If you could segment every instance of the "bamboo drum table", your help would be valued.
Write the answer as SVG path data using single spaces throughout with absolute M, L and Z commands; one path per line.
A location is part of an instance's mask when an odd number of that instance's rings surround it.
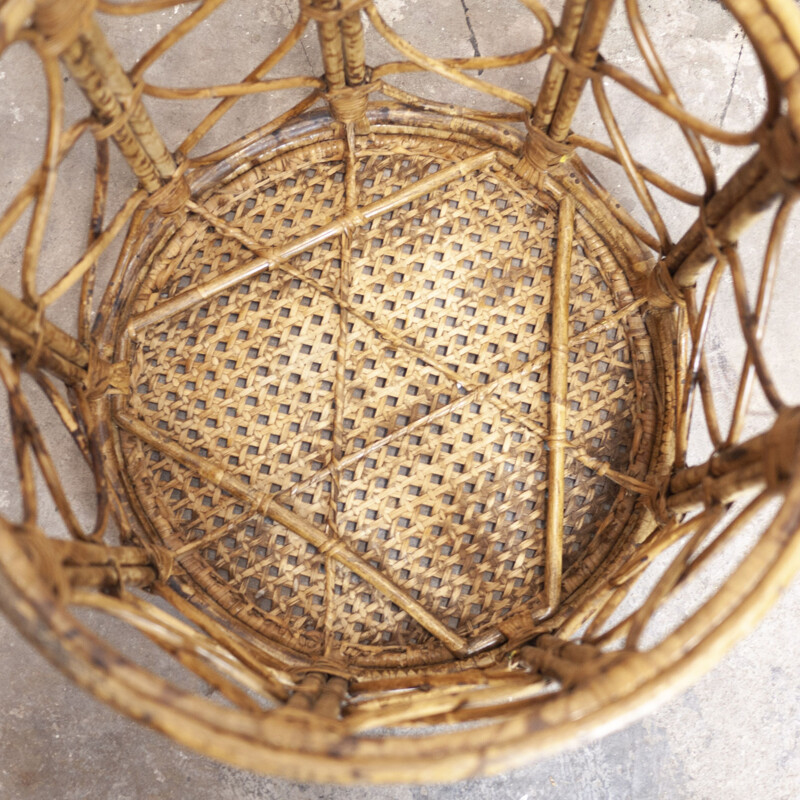
M 0 229 L 6 267 L 0 295 L 0 378 L 9 434 L 2 488 L 15 498 L 0 518 L 0 610 L 60 669 L 103 701 L 185 745 L 241 767 L 300 780 L 345 782 L 442 781 L 498 772 L 618 727 L 703 673 L 762 616 L 800 566 L 800 409 L 789 402 L 768 346 L 769 309 L 790 261 L 781 251 L 800 180 L 800 12 L 791 0 L 724 0 L 758 75 L 759 116 L 750 127 L 711 122 L 690 81 L 674 82 L 660 39 L 635 0 L 565 0 L 564 5 L 520 0 L 513 52 L 460 57 L 426 53 L 385 16 L 380 0 L 300 0 L 291 20 L 251 21 L 265 35 L 228 39 L 228 47 L 252 49 L 252 72 L 226 82 L 225 52 L 202 47 L 203 31 L 230 24 L 237 0 L 2 0 L 0 48 L 4 65 L 20 58 L 37 77 L 40 131 L 35 169 L 4 198 Z M 196 679 L 186 684 L 111 644 L 94 622 L 108 616 L 150 640 Z M 652 139 L 673 137 L 683 160 L 672 171 L 615 110 L 621 95 L 638 107 Z M 65 197 L 78 251 L 52 245 L 55 208 Z M 639 65 L 615 64 L 613 38 L 625 35 Z M 732 336 L 710 345 L 722 307 Z M 731 76 L 719 75 L 716 99 L 724 102 Z M 595 175 L 619 175 L 616 196 Z M 714 368 L 732 363 L 725 381 Z

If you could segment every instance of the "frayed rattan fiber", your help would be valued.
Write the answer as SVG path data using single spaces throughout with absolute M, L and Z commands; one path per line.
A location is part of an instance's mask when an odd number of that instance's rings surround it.
M 0 522 L 0 606 L 25 635 L 73 679 L 113 706 L 203 753 L 249 769 L 305 780 L 348 782 L 436 781 L 497 772 L 605 730 L 700 674 L 765 611 L 798 567 L 800 413 L 783 401 L 764 354 L 763 338 L 780 248 L 800 178 L 800 16 L 790 0 L 727 0 L 761 62 L 767 93 L 764 116 L 752 130 L 733 133 L 701 119 L 682 105 L 634 0 L 567 0 L 557 21 L 535 0 L 523 2 L 541 35 L 519 54 L 440 59 L 422 53 L 389 26 L 371 0 L 311 0 L 300 4 L 295 25 L 252 73 L 238 83 L 182 89 L 150 83 L 147 71 L 222 4 L 214 0 L 195 6 L 125 71 L 103 33 L 104 19 L 157 12 L 180 1 L 7 0 L 0 8 L 0 48 L 31 47 L 45 75 L 49 120 L 44 160 L 0 217 L 0 237 L 25 225 L 18 291 L 0 290 L 0 370 L 12 423 L 20 515 Z M 85 252 L 46 285 L 39 263 L 61 164 L 84 136 L 96 142 L 95 187 Z M 622 86 L 682 136 L 703 185 L 677 183 L 635 159 L 606 89 Z M 719 417 L 705 339 L 722 279 L 731 281 L 745 355 L 730 416 Z M 115 617 L 144 634 L 209 685 L 211 695 L 189 692 L 113 648 L 74 615 L 87 608 Z M 51 404 L 94 474 L 94 522 L 82 524 L 63 487 L 69 457 L 50 449 L 38 423 L 42 402 Z M 242 97 L 297 91 L 296 105 L 209 153 L 198 146 Z M 217 104 L 173 151 L 147 111 L 151 99 L 174 103 L 216 97 Z M 760 536 L 715 592 L 693 605 L 702 568 L 756 523 Z M 645 84 L 600 55 L 611 15 L 630 31 L 653 83 Z M 324 74 L 276 77 L 274 71 L 309 28 L 317 28 Z M 427 73 L 485 100 L 486 109 L 411 94 L 403 73 Z M 541 87 L 530 97 L 491 82 L 494 69 L 543 61 Z M 590 158 L 621 167 L 639 206 L 628 208 L 605 191 L 585 163 Z M 743 265 L 739 238 L 766 209 L 770 227 L 761 264 Z M 111 214 L 110 147 L 116 147 L 139 184 Z M 71 77 L 86 99 L 83 118 L 66 127 L 62 74 Z M 719 181 L 708 143 L 742 149 L 739 168 Z M 607 142 L 572 128 L 583 95 L 592 102 Z M 677 623 L 654 638 L 647 633 L 660 608 L 677 601 L 685 608 Z M 36 483 L 57 509 L 67 536 L 44 530 Z M 366 64 L 366 30 L 398 53 L 395 61 Z M 54 321 L 70 297 L 78 323 L 73 333 Z M 693 222 L 679 231 L 666 200 L 691 210 Z M 123 239 L 109 278 L 97 268 Z M 759 399 L 771 425 L 752 428 Z

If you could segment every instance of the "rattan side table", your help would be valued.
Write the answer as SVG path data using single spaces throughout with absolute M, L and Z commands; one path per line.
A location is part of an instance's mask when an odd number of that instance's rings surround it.
M 48 119 L 43 161 L 0 216 L 0 239 L 18 243 L 19 285 L 0 290 L 0 373 L 11 418 L 19 515 L 0 519 L 0 609 L 69 676 L 112 706 L 189 746 L 242 767 L 303 780 L 361 782 L 450 780 L 499 771 L 609 729 L 699 675 L 758 620 L 800 565 L 800 412 L 783 398 L 762 345 L 782 242 L 800 179 L 800 15 L 791 0 L 725 0 L 759 59 L 766 89 L 763 116 L 751 130 L 731 131 L 705 120 L 675 89 L 635 0 L 567 0 L 557 19 L 537 0 L 522 0 L 535 32 L 526 50 L 495 56 L 435 59 L 395 32 L 371 0 L 303 0 L 284 39 L 240 82 L 187 88 L 154 83 L 150 73 L 229 1 L 5 0 L 0 9 L 0 52 L 25 48 L 42 68 Z M 86 140 L 96 148 L 93 200 L 84 252 L 45 281 L 39 264 L 64 161 Z M 622 88 L 681 139 L 696 174 L 677 181 L 640 162 L 611 106 Z M 75 617 L 85 608 L 114 616 L 149 638 L 209 685 L 210 696 L 181 689 L 115 649 Z M 742 347 L 727 414 L 722 414 L 706 341 L 718 294 L 728 282 Z M 102 29 L 109 21 L 173 9 L 177 18 L 126 70 Z M 297 103 L 209 151 L 202 146 L 244 98 L 295 91 Z M 215 100 L 177 147 L 150 113 L 150 104 Z M 634 39 L 647 80 L 604 59 L 601 45 L 613 14 Z M 754 529 L 759 535 L 720 586 L 707 593 L 703 568 Z M 64 479 L 79 452 L 95 481 L 91 519 L 68 497 Z M 323 74 L 284 75 L 285 58 L 316 27 Z M 616 164 L 629 182 L 631 203 L 613 198 L 588 167 L 590 159 Z M 539 90 L 529 97 L 492 76 L 539 62 Z M 72 438 L 74 453 L 50 448 L 39 422 L 54 411 Z M 710 150 L 721 145 L 742 152 L 735 172 L 723 178 Z M 649 623 L 671 602 L 681 609 L 666 635 L 648 636 Z M 757 219 L 768 230 L 757 258 L 741 239 Z M 605 131 L 599 139 L 579 127 L 582 97 Z M 450 81 L 458 98 L 420 93 L 422 79 Z M 81 91 L 82 116 L 68 124 L 70 105 L 65 78 Z M 117 157 L 138 182 L 130 193 L 114 180 Z M 395 51 L 394 59 L 367 63 L 370 40 Z M 58 509 L 63 534 L 42 521 L 48 503 Z M 464 89 L 479 101 L 460 104 Z

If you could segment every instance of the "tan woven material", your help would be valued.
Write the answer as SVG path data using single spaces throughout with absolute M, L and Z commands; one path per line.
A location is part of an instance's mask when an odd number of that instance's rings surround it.
M 288 503 L 304 521 L 345 545 L 466 639 L 480 636 L 510 613 L 534 620 L 543 613 L 548 430 L 551 285 L 558 202 L 546 193 L 526 202 L 531 189 L 508 169 L 491 165 L 433 189 L 421 198 L 352 231 L 348 259 L 339 236 L 305 251 L 285 264 L 141 331 L 128 352 L 135 391 L 118 411 L 164 434 L 238 481 L 268 493 L 268 503 Z M 359 646 L 391 645 L 400 665 L 402 646 L 415 664 L 438 643 L 415 619 L 268 516 L 254 514 L 253 501 L 221 497 L 218 488 L 130 434 L 122 442 L 127 472 L 148 517 L 161 517 L 170 533 L 165 542 L 198 585 L 244 622 L 304 653 L 330 656 L 348 645 L 346 660 L 359 660 Z M 640 448 L 632 453 L 636 413 L 654 415 L 652 356 L 639 309 L 600 327 L 634 301 L 623 270 L 585 222 L 576 231 L 571 271 L 571 332 L 585 335 L 568 360 L 575 379 L 569 395 L 566 434 L 570 454 L 564 520 L 564 580 L 572 582 L 615 541 L 628 517 L 611 514 L 620 486 L 582 465 L 576 456 L 586 454 L 633 478 L 646 480 L 653 436 L 636 436 Z M 322 129 L 325 141 L 264 161 L 203 201 L 206 210 L 276 251 L 334 217 L 344 201 L 342 142 Z M 156 258 L 130 309 L 134 316 L 248 264 L 253 252 L 192 215 Z M 428 139 L 377 134 L 360 147 L 356 204 L 363 207 L 476 154 L 473 149 Z M 336 333 L 342 308 L 347 318 L 344 338 Z
M 730 132 L 692 115 L 679 100 L 632 0 L 624 13 L 655 90 L 599 56 L 612 2 L 566 2 L 560 22 L 527 0 L 542 37 L 520 54 L 442 60 L 425 55 L 391 29 L 370 0 L 304 2 L 286 39 L 241 83 L 180 89 L 149 83 L 146 72 L 220 3 L 200 4 L 125 72 L 101 32 L 102 15 L 134 15 L 174 4 L 8 0 L 0 9 L 0 49 L 16 41 L 31 47 L 45 69 L 51 123 L 44 162 L 0 217 L 0 238 L 29 222 L 19 254 L 21 285 L 0 290 L 0 372 L 14 431 L 20 518 L 0 518 L 0 607 L 61 669 L 112 705 L 202 752 L 251 769 L 314 781 L 447 780 L 498 771 L 628 719 L 632 711 L 694 678 L 755 622 L 800 565 L 800 415 L 780 395 L 762 347 L 781 240 L 796 194 L 800 108 L 800 16 L 789 0 L 728 0 L 763 64 L 769 95 L 764 118 L 752 131 Z M 60 164 L 84 135 L 96 140 L 96 178 L 87 249 L 45 288 L 38 264 Z M 661 114 L 665 129 L 678 124 L 704 187 L 679 185 L 633 157 L 606 90 L 612 80 Z M 142 632 L 210 686 L 212 698 L 183 691 L 121 655 L 75 619 L 74 608 L 102 610 Z M 730 417 L 719 418 L 705 340 L 722 280 L 729 277 L 745 352 Z M 61 481 L 69 457 L 50 450 L 38 427 L 32 383 L 62 420 L 95 478 L 96 514 L 89 524 L 73 510 Z M 291 110 L 203 156 L 197 146 L 242 96 L 284 89 L 307 93 Z M 217 97 L 220 102 L 172 153 L 147 112 L 147 97 L 170 103 Z M 395 81 L 406 72 L 430 72 L 490 97 L 506 109 L 489 111 L 413 95 Z M 696 603 L 703 566 L 753 524 L 760 536 L 717 592 Z M 272 72 L 311 26 L 317 28 L 324 74 L 275 77 Z M 491 71 L 538 60 L 548 62 L 537 97 L 492 84 Z M 628 208 L 605 191 L 581 158 L 587 154 L 622 166 L 638 206 Z M 140 184 L 108 217 L 110 143 L 117 147 Z M 766 208 L 771 218 L 762 264 L 745 267 L 738 245 L 745 229 Z M 589 92 L 610 145 L 570 129 L 578 100 Z M 73 128 L 64 128 L 61 68 L 68 71 L 90 105 Z M 707 141 L 754 151 L 721 183 L 707 150 Z M 70 539 L 45 535 L 35 469 Z M 365 29 L 394 47 L 402 60 L 367 65 Z M 653 641 L 648 628 L 664 605 L 684 603 L 668 633 Z M 77 299 L 77 334 L 55 325 L 53 310 Z M 97 260 L 125 236 L 112 276 L 100 282 Z M 675 233 L 664 197 L 692 211 L 692 223 Z M 480 721 L 442 733 L 431 726 Z

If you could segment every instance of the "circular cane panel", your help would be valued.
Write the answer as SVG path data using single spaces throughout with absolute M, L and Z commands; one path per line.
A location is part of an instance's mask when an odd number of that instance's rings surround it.
M 196 599 L 205 595 L 255 631 L 300 653 L 357 663 L 388 652 L 409 663 L 441 658 L 442 646 L 419 619 L 342 563 L 337 546 L 377 570 L 416 605 L 468 640 L 514 616 L 543 612 L 549 417 L 549 338 L 558 201 L 496 164 L 447 181 L 384 215 L 308 245 L 301 253 L 140 330 L 129 348 L 135 390 L 121 410 L 209 467 L 194 469 L 130 433 L 121 433 L 127 481 L 150 525 L 176 557 L 177 573 L 190 582 Z M 652 444 L 638 417 L 651 414 L 652 356 L 639 313 L 617 314 L 633 298 L 621 268 L 584 218 L 577 218 L 570 284 L 570 337 L 563 559 L 565 584 L 583 581 L 618 538 L 631 508 L 631 494 L 588 465 L 587 457 L 640 480 L 646 478 Z M 250 236 L 245 242 L 192 215 L 156 256 L 131 305 L 133 316 L 253 261 L 253 239 L 274 252 L 343 216 L 347 197 L 343 142 L 331 140 L 282 153 L 217 188 L 202 201 L 210 213 Z M 426 136 L 375 134 L 359 139 L 357 179 L 349 201 L 362 208 L 479 152 Z M 269 516 L 278 503 L 326 538 L 322 548 Z M 219 471 L 237 482 L 235 493 L 220 485 Z

